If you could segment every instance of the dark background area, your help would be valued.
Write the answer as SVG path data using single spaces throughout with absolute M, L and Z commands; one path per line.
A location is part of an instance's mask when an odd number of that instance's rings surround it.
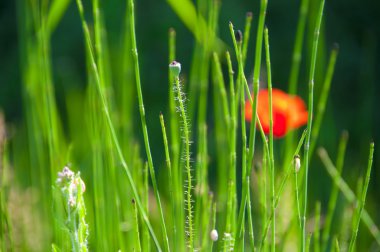
M 341 45 L 325 116 L 320 135 L 319 145 L 325 146 L 334 160 L 340 134 L 343 129 L 348 130 L 350 137 L 346 159 L 349 168 L 344 171 L 345 178 L 354 186 L 358 174 L 364 174 L 370 141 L 375 141 L 375 152 L 368 204 L 371 213 L 375 213 L 380 204 L 377 189 L 380 185 L 380 89 L 379 83 L 380 63 L 379 41 L 380 37 L 380 1 L 373 0 L 355 1 L 332 0 L 326 1 L 320 61 L 327 61 L 330 49 L 335 42 Z M 177 34 L 177 59 L 182 62 L 184 76 L 189 70 L 194 40 L 192 35 L 165 1 L 144 0 L 136 1 L 137 17 L 137 35 L 145 105 L 147 112 L 147 119 L 152 139 L 160 138 L 157 116 L 160 110 L 166 109 L 167 95 L 167 65 L 168 43 L 167 35 L 169 27 L 175 27 Z M 22 78 L 20 69 L 18 39 L 17 1 L 9 0 L 1 0 L 0 5 L 0 108 L 4 111 L 8 124 L 16 128 L 24 118 L 22 107 Z M 85 89 L 86 77 L 82 29 L 75 1 L 72 1 L 61 22 L 52 36 L 52 59 L 57 100 L 60 106 L 60 92 L 66 92 L 72 88 Z M 269 1 L 266 23 L 270 31 L 273 82 L 275 86 L 286 91 L 296 27 L 298 18 L 299 1 Z M 220 36 L 226 43 L 231 45 L 227 21 L 232 21 L 237 29 L 243 29 L 246 11 L 252 11 L 254 16 L 251 38 L 255 38 L 259 1 L 222 1 L 219 28 Z M 120 33 L 123 28 L 125 8 L 120 8 L 120 1 L 110 0 L 104 2 L 108 39 L 112 54 L 117 55 L 120 44 Z M 320 173 L 323 168 L 319 160 L 314 158 L 311 174 L 312 186 L 319 196 L 328 199 L 328 189 L 324 186 L 326 179 L 319 183 Z M 306 99 L 307 55 L 306 51 L 301 70 L 299 94 Z M 253 41 L 248 52 L 248 69 L 252 69 L 253 53 Z M 317 78 L 316 83 L 317 96 L 322 80 Z M 326 65 L 320 64 L 319 71 L 324 73 Z M 379 224 L 379 213 L 374 220 Z M 313 32 L 307 28 L 307 34 Z M 307 27 L 314 24 L 307 23 Z

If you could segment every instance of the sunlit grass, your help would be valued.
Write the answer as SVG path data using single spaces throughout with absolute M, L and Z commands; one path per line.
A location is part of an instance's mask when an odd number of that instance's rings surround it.
M 168 35 L 168 61 L 154 59 L 168 67 L 168 83 L 156 83 L 168 92 L 168 111 L 148 119 L 143 97 L 150 91 L 140 77 L 151 71 L 140 67 L 135 21 L 134 0 L 126 0 L 121 49 L 117 68 L 112 60 L 102 2 L 94 0 L 88 5 L 79 0 L 75 2 L 80 18 L 84 39 L 80 46 L 86 54 L 86 90 L 63 94 L 54 92 L 54 74 L 52 70 L 51 36 L 71 1 L 57 0 L 50 5 L 47 0 L 37 2 L 19 1 L 18 7 L 23 95 L 24 121 L 9 140 L 5 134 L 5 123 L 0 119 L 0 251 L 182 251 L 327 251 L 334 250 L 364 251 L 370 245 L 357 242 L 361 219 L 372 235 L 371 239 L 380 247 L 380 232 L 365 207 L 375 144 L 370 144 L 367 168 L 363 182 L 354 194 L 342 176 L 348 134 L 342 134 L 335 165 L 324 148 L 319 148 L 317 152 L 333 181 L 328 203 L 313 200 L 308 178 L 314 152 L 323 120 L 338 54 L 336 45 L 331 52 L 323 83 L 315 83 L 318 45 L 325 0 L 318 1 L 320 9 L 310 9 L 308 0 L 302 0 L 290 68 L 289 93 L 296 96 L 299 85 L 307 83 L 308 124 L 304 129 L 286 129 L 286 139 L 277 139 L 273 133 L 277 118 L 274 103 L 272 76 L 270 45 L 282 42 L 269 40 L 270 27 L 265 27 L 269 1 L 261 0 L 257 18 L 250 13 L 246 15 L 244 33 L 231 23 L 219 25 L 220 2 L 216 1 L 198 1 L 197 5 L 185 0 L 167 2 L 194 36 L 194 51 L 187 54 L 192 60 L 189 74 L 184 72 L 176 56 L 183 48 L 178 44 L 175 29 L 170 29 Z M 259 90 L 265 86 L 261 79 L 267 79 L 269 108 L 269 131 L 264 128 L 259 113 Z M 341 216 L 337 216 L 339 190 L 349 202 L 342 207 L 350 214 L 344 221 L 353 223 L 348 235 L 341 223 Z M 306 21 L 309 16 L 316 17 L 312 22 L 314 34 L 312 48 L 305 47 Z M 64 173 L 57 173 L 67 166 L 76 171 L 69 176 L 73 185 L 62 185 L 55 180 Z M 308 65 L 308 83 L 300 77 L 300 64 Z M 221 29 L 230 31 L 231 39 L 223 42 L 218 36 Z M 58 100 L 65 100 L 65 115 L 58 108 Z M 164 164 L 155 162 L 153 153 L 163 156 Z M 257 27 L 254 39 L 249 36 L 252 24 Z M 246 107 L 251 110 L 251 122 L 246 121 Z M 152 131 L 154 123 L 161 124 L 161 132 Z M 140 123 L 135 121 L 134 109 L 138 109 Z M 307 62 L 302 51 L 310 52 L 311 58 Z M 253 69 L 246 69 L 247 62 L 253 63 Z M 315 88 L 322 91 L 317 98 Z M 151 139 L 163 139 L 159 143 Z M 37 210 L 25 212 L 32 207 Z

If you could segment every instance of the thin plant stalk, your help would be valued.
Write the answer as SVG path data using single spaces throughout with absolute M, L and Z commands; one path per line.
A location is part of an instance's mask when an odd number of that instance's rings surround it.
M 261 215 L 261 222 L 264 228 L 265 227 L 267 226 L 268 215 L 268 211 L 267 190 L 267 177 L 268 161 L 268 157 L 266 151 L 263 155 L 262 162 L 262 166 L 260 175 L 261 179 L 260 189 L 262 210 Z M 268 251 L 268 244 L 269 243 L 265 242 L 262 246 L 262 250 L 264 251 Z
M 248 224 L 249 243 L 253 252 L 255 250 L 254 235 L 253 227 L 252 212 L 251 202 L 250 189 L 250 185 L 249 187 L 250 182 L 250 178 L 248 175 L 246 178 L 246 183 L 248 188 L 247 193 L 247 206 Z
M 245 65 L 248 48 L 249 41 L 250 35 L 251 26 L 253 17 L 252 12 L 248 12 L 246 15 L 246 20 L 243 37 L 242 50 L 242 61 L 244 67 Z
M 291 162 L 290 163 L 286 171 L 285 175 L 282 180 L 276 194 L 275 201 L 275 209 L 277 208 L 279 201 L 285 186 L 290 175 L 292 171 L 293 166 Z M 261 251 L 265 242 L 268 230 L 270 225 L 273 218 L 274 213 L 272 210 L 271 213 L 268 218 L 266 222 L 266 225 L 264 229 L 259 248 L 259 251 Z M 306 131 L 308 130 L 305 130 L 302 135 L 300 140 L 294 153 L 294 156 L 298 155 L 299 152 L 303 144 L 306 137 Z
M 212 206 L 212 226 L 214 230 L 216 227 L 216 203 L 214 202 Z M 213 246 L 214 242 L 211 242 L 210 251 L 212 252 L 213 250 Z
M 136 235 L 135 244 L 135 251 L 137 252 L 141 252 L 141 245 L 139 229 L 138 220 L 138 211 L 136 206 L 135 201 L 136 200 L 132 199 L 132 205 L 134 212 L 134 222 L 135 220 L 134 226 L 134 230 Z
M 369 155 L 368 159 L 368 163 L 365 180 L 361 196 L 357 210 L 355 214 L 354 220 L 355 220 L 354 226 L 350 242 L 348 251 L 350 252 L 354 251 L 356 238 L 357 236 L 361 218 L 365 203 L 370 177 L 372 167 L 374 150 L 374 145 L 373 141 L 370 145 Z
M 169 78 L 169 107 L 170 121 L 169 119 L 170 127 L 170 141 L 172 164 L 172 184 L 175 189 L 173 192 L 174 204 L 173 206 L 178 214 L 178 218 L 175 218 L 175 224 L 177 227 L 178 235 L 184 231 L 183 218 L 183 201 L 182 186 L 180 182 L 182 179 L 182 173 L 180 170 L 180 141 L 181 143 L 179 132 L 179 123 L 176 112 L 175 95 L 175 81 L 174 77 L 172 73 L 169 68 L 168 74 Z M 176 33 L 174 29 L 170 27 L 169 32 L 169 60 L 168 64 L 175 60 L 176 56 Z M 183 235 L 179 235 L 173 240 L 174 244 L 174 248 L 177 250 L 183 247 L 184 243 Z
M 307 127 L 306 140 L 304 148 L 304 164 L 305 170 L 303 195 L 304 195 L 302 216 L 301 221 L 302 226 L 301 237 L 301 250 L 304 252 L 306 248 L 306 218 L 308 198 L 308 186 L 309 160 L 310 141 L 311 137 L 312 123 L 314 91 L 314 81 L 315 69 L 317 54 L 319 35 L 323 13 L 324 5 L 325 0 L 321 0 L 319 10 L 315 27 L 313 44 L 312 51 L 311 63 L 309 76 L 309 80 L 308 109 L 308 120 Z
M 190 156 L 190 134 L 189 123 L 185 108 L 185 99 L 179 79 L 180 67 L 179 63 L 175 62 L 170 63 L 170 67 L 174 75 L 175 80 L 176 92 L 176 98 L 178 103 L 179 111 L 182 120 L 184 147 L 184 151 L 185 171 L 187 178 L 186 193 L 185 202 L 187 214 L 186 220 L 187 224 L 187 229 L 186 233 L 188 238 L 188 246 L 190 251 L 194 251 L 194 237 L 192 203 L 192 180 Z
M 298 170 L 296 166 L 297 164 L 296 158 L 297 159 L 301 158 L 299 156 L 295 156 L 294 159 L 294 168 L 295 186 L 295 193 L 296 197 L 297 213 L 299 226 L 301 229 L 301 216 L 300 207 L 299 192 L 298 175 L 298 171 L 301 167 L 298 168 Z
M 272 88 L 271 65 L 270 60 L 269 41 L 269 37 L 268 30 L 269 29 L 265 28 L 264 33 L 265 48 L 266 56 L 266 60 L 268 80 L 268 85 L 269 107 L 269 122 L 270 126 L 269 139 L 269 155 L 271 186 L 271 204 L 272 212 L 276 213 L 275 212 L 275 176 L 274 165 L 273 142 L 273 109 Z M 275 213 L 273 217 L 271 229 L 272 234 L 272 250 L 270 251 L 275 251 L 275 232 L 276 228 Z
M 145 148 L 147 156 L 150 173 L 155 196 L 160 216 L 161 229 L 163 234 L 165 251 L 170 251 L 169 245 L 169 241 L 167 233 L 163 211 L 157 184 L 150 146 L 148 132 L 146 122 L 144 103 L 143 100 L 141 83 L 140 76 L 139 63 L 137 47 L 135 31 L 134 3 L 134 0 L 129 0 L 130 12 L 130 27 L 131 31 L 132 51 L 135 73 L 136 86 L 139 106 L 139 110 L 141 119 L 143 135 Z
M 312 154 L 313 155 L 319 133 L 326 107 L 330 88 L 334 71 L 337 58 L 339 50 L 339 45 L 335 44 L 331 52 L 327 69 L 327 71 L 324 82 L 322 88 L 321 94 L 317 104 L 315 118 L 314 126 L 311 133 L 311 139 L 310 154 L 311 152 L 310 159 Z
M 268 0 L 260 0 L 260 11 L 258 27 L 257 31 L 257 35 L 255 53 L 254 69 L 253 78 L 253 84 L 254 88 L 253 93 L 254 97 L 252 107 L 252 114 L 256 115 L 257 111 L 258 101 L 258 96 L 260 77 L 261 61 L 263 34 L 267 5 Z M 256 133 L 256 129 L 257 119 L 255 115 L 251 121 L 249 141 L 248 168 L 248 173 L 250 172 L 253 164 L 255 137 Z
M 328 155 L 325 149 L 319 147 L 318 154 L 327 171 L 333 180 L 334 184 L 338 186 L 340 190 L 348 201 L 350 203 L 355 205 L 359 204 L 357 199 L 354 193 L 343 179 L 335 167 Z M 376 225 L 371 217 L 365 209 L 362 210 L 361 218 L 376 241 L 379 246 L 380 244 L 380 233 L 379 229 Z
M 302 0 L 299 11 L 299 16 L 296 33 L 293 52 L 289 79 L 288 84 L 288 90 L 289 94 L 296 94 L 298 85 L 299 72 L 301 64 L 303 44 L 305 37 L 305 31 L 307 16 L 309 8 L 309 0 Z M 289 160 L 292 158 L 289 153 L 292 148 L 294 144 L 294 140 L 295 134 L 294 132 L 289 132 L 288 136 L 286 136 L 285 141 L 285 150 L 286 154 L 285 157 Z M 284 163 L 286 166 L 287 162 Z
M 328 208 L 327 213 L 325 219 L 325 225 L 322 234 L 322 251 L 325 251 L 328 245 L 328 242 L 329 236 L 331 232 L 331 226 L 333 218 L 334 212 L 337 206 L 337 202 L 339 190 L 338 186 L 334 183 L 331 190 L 328 204 Z M 344 131 L 341 136 L 341 137 L 338 148 L 338 153 L 336 163 L 336 168 L 339 175 L 340 177 L 342 172 L 344 161 L 345 154 L 348 140 L 348 132 Z
M 315 216 L 314 235 L 314 252 L 320 252 L 320 226 L 321 208 L 321 203 L 319 200 L 316 204 Z
M 305 30 L 308 11 L 309 4 L 309 0 L 302 0 L 299 11 L 299 17 L 297 27 L 295 40 L 293 52 L 289 80 L 288 84 L 289 86 L 289 94 L 296 94 L 297 90 L 299 74 L 302 56 L 302 51 L 304 39 Z
M 310 251 L 310 247 L 312 235 L 312 233 L 308 233 L 306 243 L 306 251 Z
M 147 162 L 145 162 L 143 168 L 143 196 L 144 194 L 143 201 L 144 207 L 146 212 L 149 214 L 149 170 Z M 144 251 L 150 251 L 151 249 L 150 244 L 149 231 L 146 226 L 145 224 L 142 231 L 143 232 L 142 236 L 143 244 Z
M 340 250 L 339 241 L 337 237 L 335 240 L 335 250 L 336 252 L 340 252 Z
M 169 192 L 171 204 L 173 221 L 173 237 L 177 237 L 176 218 L 176 212 L 174 207 L 175 203 L 174 204 L 173 189 L 172 166 L 171 163 L 170 155 L 167 137 L 165 125 L 164 118 L 162 114 L 160 114 L 160 122 L 162 131 L 164 146 L 165 152 L 166 164 L 168 172 L 169 188 Z
M 140 214 L 142 217 L 150 232 L 152 238 L 155 244 L 158 251 L 162 251 L 158 241 L 156 236 L 145 211 L 142 204 L 137 190 L 131 174 L 129 170 L 128 166 L 125 160 L 119 143 L 116 134 L 109 112 L 105 97 L 101 87 L 98 69 L 95 59 L 94 55 L 94 51 L 92 45 L 91 38 L 88 26 L 84 18 L 84 12 L 82 2 L 81 0 L 77 0 L 77 4 L 79 12 L 82 22 L 83 29 L 86 42 L 86 46 L 90 54 L 91 65 L 94 72 L 96 82 L 100 98 L 109 128 L 110 128 L 111 136 L 115 146 L 117 154 L 126 173 L 128 181 L 130 185 L 138 207 Z

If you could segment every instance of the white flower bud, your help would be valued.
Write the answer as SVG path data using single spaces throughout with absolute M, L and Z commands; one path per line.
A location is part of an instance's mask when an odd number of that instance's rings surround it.
M 297 154 L 294 158 L 294 168 L 296 173 L 298 173 L 301 167 L 301 162 L 299 154 L 298 156 Z
M 218 239 L 218 233 L 216 229 L 213 229 L 210 233 L 210 237 L 212 241 L 217 241 Z
M 169 64 L 169 68 L 172 74 L 176 77 L 178 77 L 181 71 L 181 64 L 178 62 L 174 61 Z

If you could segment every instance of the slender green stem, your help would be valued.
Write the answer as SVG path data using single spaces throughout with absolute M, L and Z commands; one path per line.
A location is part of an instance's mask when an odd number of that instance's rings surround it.
M 307 17 L 309 6 L 309 0 L 302 0 L 299 11 L 299 17 L 297 27 L 295 40 L 292 58 L 290 73 L 288 84 L 288 90 L 289 94 L 296 94 L 297 92 L 299 73 L 301 63 L 302 55 L 302 51 Z M 290 152 L 293 148 L 295 137 L 295 132 L 289 132 L 285 139 L 285 153 L 286 153 L 285 157 L 289 160 L 291 159 Z M 288 162 L 284 162 L 285 166 Z
M 242 52 L 242 60 L 243 66 L 245 66 L 247 51 L 248 51 L 248 47 L 250 35 L 251 26 L 253 17 L 252 12 L 248 12 L 246 15 L 246 20 L 243 37 Z
M 339 48 L 337 44 L 335 44 L 330 55 L 329 63 L 328 64 L 326 76 L 323 84 L 321 93 L 316 109 L 314 126 L 311 133 L 310 158 L 313 155 L 319 133 L 326 107 L 330 88 L 333 75 L 338 54 Z
M 128 181 L 130 185 L 138 207 L 141 215 L 150 232 L 152 238 L 155 244 L 158 251 L 161 251 L 161 248 L 146 213 L 141 202 L 140 198 L 131 174 L 129 170 L 128 166 L 125 160 L 119 143 L 117 137 L 109 112 L 105 97 L 101 87 L 98 69 L 95 59 L 94 55 L 94 51 L 92 45 L 91 38 L 88 26 L 84 18 L 84 13 L 83 6 L 81 0 L 77 0 L 77 4 L 82 23 L 83 28 L 86 42 L 86 46 L 90 54 L 91 66 L 94 73 L 97 87 L 105 115 L 108 126 L 110 129 L 111 137 L 114 143 L 116 150 L 117 154 L 126 173 Z
M 228 184 L 228 194 L 227 207 L 226 222 L 226 226 L 224 236 L 224 240 L 223 251 L 225 252 L 229 251 L 233 248 L 232 245 L 232 240 L 231 225 L 232 219 L 231 221 L 232 211 L 233 196 L 232 193 L 233 193 L 232 189 L 234 185 L 233 186 L 233 181 L 229 181 Z
M 132 53 L 134 65 L 136 85 L 139 107 L 140 116 L 141 120 L 144 142 L 151 177 L 154 191 L 160 216 L 161 228 L 163 235 L 164 241 L 165 251 L 170 251 L 169 245 L 169 241 L 167 233 L 163 211 L 157 184 L 156 181 L 155 172 L 152 158 L 146 121 L 144 104 L 143 100 L 141 83 L 140 76 L 139 63 L 137 47 L 135 31 L 134 3 L 134 0 L 128 0 L 130 8 L 130 27 L 131 31 Z
M 340 252 L 340 250 L 339 241 L 337 237 L 335 240 L 335 250 L 336 252 Z
M 265 46 L 266 58 L 267 67 L 268 83 L 269 108 L 269 118 L 270 118 L 269 122 L 270 126 L 269 139 L 269 162 L 271 182 L 271 203 L 272 212 L 276 213 L 275 212 L 275 176 L 274 165 L 273 142 L 273 111 L 272 88 L 272 84 L 270 56 L 269 45 L 269 39 L 268 30 L 269 29 L 265 28 L 264 33 Z M 273 216 L 271 231 L 272 233 L 272 251 L 275 251 L 275 232 L 276 228 L 275 213 Z
M 294 169 L 295 185 L 296 203 L 297 207 L 297 211 L 299 226 L 301 229 L 301 215 L 300 208 L 299 191 L 298 176 L 298 172 L 301 167 L 297 168 L 296 166 L 298 161 L 296 160 L 301 158 L 299 156 L 295 156 L 294 159 Z
M 132 199 L 132 205 L 134 212 L 134 222 L 135 220 L 134 227 L 136 235 L 135 244 L 135 251 L 140 252 L 141 252 L 141 246 L 139 230 L 138 219 L 138 211 L 136 206 L 135 201 L 136 200 Z
M 169 191 L 172 211 L 173 223 L 173 236 L 177 238 L 176 218 L 176 212 L 174 206 L 173 187 L 172 169 L 170 156 L 168 143 L 165 125 L 164 119 L 162 114 L 160 114 L 160 122 L 162 131 L 164 146 L 165 151 L 166 163 L 168 171 L 169 187 Z
M 319 200 L 316 204 L 315 216 L 314 235 L 314 252 L 320 252 L 320 226 L 321 208 L 321 203 Z
M 263 34 L 267 5 L 267 0 L 260 0 L 260 11 L 258 27 L 257 31 L 257 35 L 255 53 L 254 69 L 253 78 L 254 91 L 253 92 L 254 97 L 252 107 L 252 114 L 256 115 L 257 112 L 258 96 L 260 78 L 261 60 L 262 48 Z M 249 142 L 248 167 L 248 172 L 250 172 L 253 164 L 255 138 L 256 132 L 256 128 L 257 120 L 256 116 L 253 116 L 251 123 L 250 130 Z
M 221 100 L 224 118 L 227 128 L 228 129 L 230 129 L 231 123 L 230 116 L 230 112 L 228 104 L 227 96 L 225 88 L 223 76 L 219 59 L 218 55 L 214 51 L 213 57 L 216 73 L 216 74 L 218 80 L 217 82 L 219 93 Z M 230 132 L 229 130 L 227 131 Z
M 212 210 L 212 226 L 214 230 L 216 227 L 216 203 L 213 203 Z M 213 246 L 214 242 L 211 242 L 210 249 L 211 252 L 213 251 Z
M 260 175 L 261 179 L 261 185 L 260 189 L 261 193 L 261 203 L 262 207 L 261 218 L 261 222 L 263 227 L 270 226 L 267 224 L 268 216 L 268 212 L 267 191 L 267 177 L 268 161 L 268 157 L 266 152 L 264 153 L 263 154 L 262 163 L 262 167 Z M 264 241 L 264 243 L 262 246 L 262 250 L 266 252 L 267 250 L 268 252 L 268 243 Z
M 305 29 L 308 11 L 309 4 L 309 0 L 302 0 L 301 3 L 299 11 L 299 17 L 297 27 L 295 40 L 292 58 L 291 68 L 290 73 L 288 85 L 289 85 L 289 89 L 288 90 L 290 94 L 296 94 L 297 90 L 299 74 L 301 60 L 302 58 L 302 50 L 303 46 Z
M 337 170 L 334 166 L 325 149 L 319 147 L 318 154 L 330 176 L 333 178 L 334 184 L 338 186 L 340 190 L 348 201 L 352 204 L 359 205 L 358 200 L 353 192 L 347 184 L 342 178 Z M 380 244 L 380 232 L 378 228 L 368 213 L 364 208 L 362 211 L 361 218 L 376 241 L 379 246 Z
M 172 182 L 174 190 L 173 195 L 175 201 L 173 206 L 178 214 L 178 218 L 175 219 L 175 224 L 177 227 L 177 236 L 173 239 L 175 249 L 178 250 L 184 247 L 184 241 L 183 237 L 182 232 L 184 232 L 183 217 L 183 196 L 182 191 L 183 189 L 180 181 L 182 181 L 182 173 L 180 170 L 180 145 L 181 141 L 179 133 L 179 123 L 176 112 L 175 95 L 175 79 L 169 68 L 168 74 L 169 78 L 169 94 L 170 126 L 170 144 L 172 155 Z M 169 64 L 176 59 L 176 32 L 172 27 L 169 31 Z
M 277 207 L 284 188 L 290 175 L 292 171 L 293 166 L 291 161 L 286 171 L 285 175 L 282 180 L 276 194 L 275 206 L 275 210 Z M 272 210 L 271 213 L 266 222 L 266 225 L 263 232 L 260 244 L 259 250 L 260 252 L 263 247 L 264 243 L 266 239 L 267 233 L 271 224 L 271 222 L 273 218 L 274 213 Z M 298 154 L 305 139 L 307 133 L 306 131 L 308 130 L 305 130 L 300 140 L 294 153 L 294 156 L 298 155 Z
M 307 236 L 307 237 L 306 243 L 305 248 L 306 246 L 305 251 L 310 251 L 310 247 L 312 235 L 312 233 L 308 233 Z
M 325 0 L 321 0 L 319 11 L 316 22 L 314 33 L 314 38 L 313 42 L 311 62 L 309 76 L 309 80 L 308 111 L 308 120 L 307 127 L 306 140 L 304 150 L 304 164 L 305 170 L 304 183 L 303 196 L 304 194 L 303 209 L 303 215 L 301 221 L 302 225 L 301 242 L 301 248 L 303 252 L 305 252 L 306 247 L 306 218 L 308 198 L 308 181 L 309 165 L 309 161 L 310 140 L 311 136 L 313 112 L 314 86 L 314 78 L 316 61 L 318 45 L 320 29 L 323 13 L 324 4 Z
M 250 189 L 250 185 L 249 187 L 250 182 L 250 178 L 248 175 L 246 178 L 246 183 L 248 188 L 247 193 L 247 208 L 248 222 L 248 226 L 249 242 L 251 246 L 252 251 L 256 250 L 255 249 L 254 244 L 254 233 L 253 228 L 252 211 L 251 202 Z
M 327 246 L 328 248 L 328 243 L 329 237 L 331 234 L 331 226 L 333 218 L 334 212 L 337 206 L 337 202 L 339 190 L 338 186 L 335 184 L 333 184 L 330 194 L 327 213 L 325 219 L 325 224 L 322 235 L 322 251 L 326 251 Z M 344 131 L 341 136 L 340 142 L 339 143 L 337 159 L 336 164 L 337 171 L 340 177 L 343 167 L 346 148 L 348 140 L 348 132 Z
M 180 68 L 180 64 L 176 62 L 172 62 L 170 65 L 170 69 L 171 69 L 174 75 L 177 95 L 177 99 L 179 110 L 180 115 L 182 119 L 183 134 L 184 146 L 184 152 L 185 170 L 187 177 L 186 193 L 185 205 L 186 203 L 187 218 L 186 216 L 187 226 L 188 246 L 190 251 L 194 251 L 194 236 L 193 223 L 192 200 L 192 180 L 190 158 L 191 160 L 190 153 L 190 140 L 189 123 L 186 112 L 185 107 L 185 99 L 179 79 Z
M 147 162 L 145 162 L 143 168 L 143 206 L 146 212 L 149 214 L 149 170 Z M 143 229 L 143 245 L 144 251 L 149 251 L 151 250 L 150 243 L 149 235 L 149 231 L 146 227 L 146 224 Z
M 371 172 L 373 160 L 374 148 L 374 143 L 371 143 L 369 152 L 368 163 L 365 180 L 363 189 L 362 190 L 362 194 L 359 203 L 357 211 L 356 210 L 354 221 L 355 219 L 354 227 L 350 241 L 348 252 L 349 251 L 351 252 L 354 251 L 355 243 L 358 231 L 362 213 L 364 208 L 369 183 Z

